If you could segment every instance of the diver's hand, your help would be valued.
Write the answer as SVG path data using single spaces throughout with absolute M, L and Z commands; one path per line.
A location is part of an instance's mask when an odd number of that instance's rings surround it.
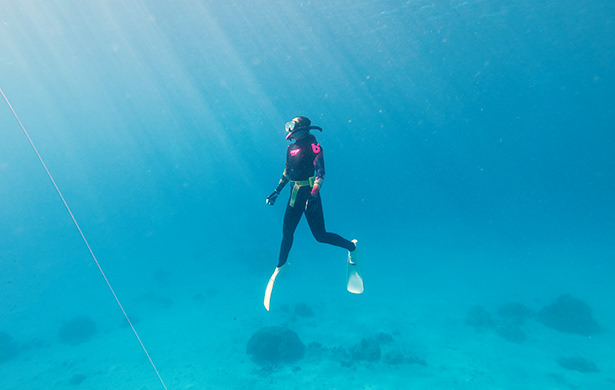
M 276 190 L 274 190 L 274 192 L 266 198 L 266 203 L 273 206 L 279 194 L 280 193 Z
M 320 196 L 312 193 L 306 202 L 305 211 L 308 212 L 313 212 L 318 211 L 321 207 L 321 201 Z

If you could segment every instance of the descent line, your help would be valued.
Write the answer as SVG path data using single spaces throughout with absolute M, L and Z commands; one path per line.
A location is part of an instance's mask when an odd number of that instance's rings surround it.
M 87 239 L 57 184 L 30 136 L 2 89 L 0 87 L 0 92 L 13 114 L 32 147 L 63 203 L 87 248 L 90 254 L 119 307 L 142 348 L 164 389 L 168 390 L 160 374 L 146 348 L 139 335 L 128 316 L 102 268 L 91 247 Z

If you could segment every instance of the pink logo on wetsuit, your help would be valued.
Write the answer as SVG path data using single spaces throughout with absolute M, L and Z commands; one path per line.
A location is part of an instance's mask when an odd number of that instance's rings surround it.
M 314 143 L 310 146 L 312 146 L 312 149 L 315 154 L 316 154 L 320 153 L 321 149 L 320 145 L 316 143 Z
M 290 151 L 290 155 L 293 157 L 297 155 L 301 150 L 300 148 L 296 148 L 298 149 L 293 149 Z

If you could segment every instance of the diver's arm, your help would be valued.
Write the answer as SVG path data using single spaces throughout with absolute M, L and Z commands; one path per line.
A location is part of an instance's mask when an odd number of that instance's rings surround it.
M 277 198 L 280 193 L 285 186 L 289 181 L 289 177 L 287 175 L 287 170 L 285 169 L 281 179 L 280 180 L 278 185 L 274 192 L 269 195 L 266 200 L 266 203 L 270 205 L 274 205 Z
M 324 157 L 321 146 L 316 143 L 312 143 L 312 148 L 316 155 L 314 161 L 315 174 L 315 178 L 310 195 L 306 202 L 305 208 L 306 212 L 312 213 L 317 211 L 321 209 L 321 202 L 319 192 L 321 187 L 324 180 L 325 171 L 324 166 Z
M 313 150 L 316 154 L 314 161 L 315 175 L 315 179 L 313 187 L 311 193 L 314 196 L 318 196 L 321 187 L 324 180 L 325 174 L 324 156 L 322 148 L 317 142 L 312 145 Z
M 286 185 L 290 180 L 287 174 L 287 169 L 285 169 L 281 178 L 275 191 L 279 194 Z
M 290 145 L 287 149 L 286 157 L 286 161 L 285 168 L 283 172 L 282 176 L 275 191 L 279 194 L 286 185 L 290 180 L 288 173 L 288 163 L 290 156 Z

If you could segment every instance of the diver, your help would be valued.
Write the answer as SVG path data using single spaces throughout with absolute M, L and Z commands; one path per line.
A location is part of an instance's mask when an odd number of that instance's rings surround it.
M 285 169 L 277 187 L 266 199 L 267 204 L 274 205 L 279 194 L 289 181 L 292 182 L 290 198 L 287 204 L 283 222 L 283 236 L 277 266 L 270 280 L 265 297 L 265 307 L 269 310 L 269 300 L 274 281 L 281 267 L 286 263 L 293 242 L 295 229 L 304 213 L 314 238 L 319 242 L 325 243 L 347 249 L 349 266 L 355 264 L 356 258 L 356 240 L 349 241 L 334 233 L 326 232 L 320 191 L 325 175 L 324 157 L 322 148 L 310 130 L 323 131 L 320 127 L 311 125 L 311 121 L 307 117 L 299 116 L 286 123 L 287 140 L 295 141 L 288 146 Z M 361 279 L 360 291 L 352 291 L 349 284 L 349 291 L 359 293 L 363 291 Z

